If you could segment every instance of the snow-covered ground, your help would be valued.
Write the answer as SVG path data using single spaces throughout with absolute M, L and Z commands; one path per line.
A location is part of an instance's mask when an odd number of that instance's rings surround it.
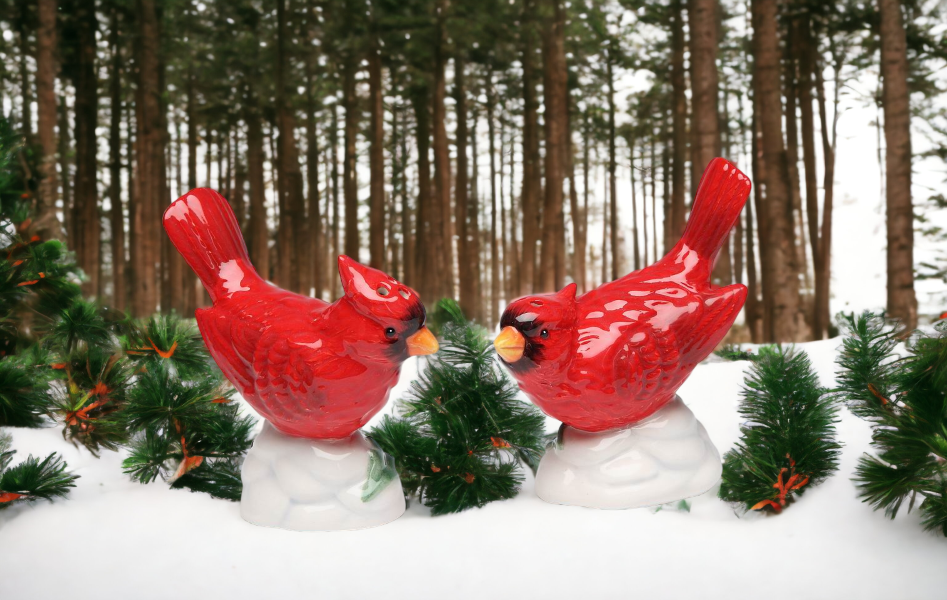
M 761 598 L 778 599 L 909 598 L 915 600 L 943 598 L 947 583 L 947 539 L 923 532 L 916 512 L 890 521 L 858 500 L 850 479 L 858 457 L 869 448 L 870 428 L 843 409 L 837 431 L 844 446 L 839 473 L 778 516 L 749 515 L 740 518 L 712 492 L 693 500 L 690 513 L 661 510 L 603 511 L 545 504 L 535 496 L 530 476 L 517 498 L 460 514 L 433 518 L 415 502 L 401 519 L 383 527 L 355 532 L 299 533 L 255 527 L 240 520 L 238 505 L 156 483 L 146 486 L 133 483 L 121 473 L 121 454 L 105 452 L 100 460 L 64 442 L 58 429 L 11 429 L 19 456 L 60 451 L 81 478 L 68 501 L 13 507 L 0 513 L 0 598 L 20 600 L 55 598 L 85 599 L 289 598 L 477 598 Z M 738 392 L 748 363 L 715 362 L 699 365 L 680 393 L 722 452 L 732 447 L 739 433 Z M 832 384 L 837 339 L 801 345 L 811 355 L 824 384 Z M 395 399 L 415 375 L 416 365 L 407 363 Z M 559 423 L 550 419 L 547 425 L 552 432 Z

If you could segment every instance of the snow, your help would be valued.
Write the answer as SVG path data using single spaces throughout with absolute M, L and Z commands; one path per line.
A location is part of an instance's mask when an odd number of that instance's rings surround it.
M 415 502 L 400 520 L 378 528 L 353 532 L 297 533 L 251 526 L 240 519 L 239 505 L 159 484 L 136 485 L 121 473 L 121 454 L 105 452 L 99 460 L 63 441 L 59 429 L 10 429 L 19 458 L 58 450 L 81 477 L 69 500 L 14 507 L 0 512 L 0 598 L 37 600 L 64 597 L 76 600 L 110 598 L 394 598 L 591 598 L 608 597 L 738 599 L 943 598 L 947 580 L 947 539 L 923 532 L 916 512 L 890 520 L 859 501 L 850 479 L 859 456 L 870 447 L 869 425 L 842 409 L 837 433 L 844 444 L 840 472 L 777 516 L 753 514 L 740 518 L 712 492 L 693 500 L 690 512 L 638 510 L 605 511 L 545 504 L 535 496 L 531 476 L 516 499 L 455 515 L 433 518 Z M 680 392 L 722 453 L 732 447 L 739 434 L 738 393 L 748 363 L 709 362 L 699 366 Z M 800 345 L 810 354 L 824 384 L 832 385 L 837 339 Z M 397 398 L 417 372 L 414 362 L 408 363 L 392 398 Z M 547 425 L 552 432 L 559 423 L 550 419 Z

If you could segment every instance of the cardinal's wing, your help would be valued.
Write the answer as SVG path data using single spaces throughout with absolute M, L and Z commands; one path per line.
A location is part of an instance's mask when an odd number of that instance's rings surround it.
M 708 356 L 726 335 L 744 304 L 747 296 L 747 288 L 741 284 L 736 284 L 704 293 L 704 305 L 698 316 L 690 325 L 688 335 L 679 336 L 683 342 L 680 353 L 693 355 L 697 362 Z
M 253 356 L 261 335 L 260 329 L 251 322 L 235 318 L 230 314 L 210 308 L 196 311 L 196 319 L 201 333 L 212 356 L 224 374 L 244 396 L 254 393 L 255 374 L 253 370 Z
M 287 334 L 285 330 L 277 331 L 271 330 L 264 333 L 253 357 L 253 366 L 256 373 L 255 385 L 262 403 L 275 417 L 293 421 L 303 414 L 319 411 L 326 400 L 327 383 L 359 376 L 368 369 L 365 365 L 339 350 L 337 344 L 331 344 L 322 332 L 312 329 L 305 330 L 301 329 Z

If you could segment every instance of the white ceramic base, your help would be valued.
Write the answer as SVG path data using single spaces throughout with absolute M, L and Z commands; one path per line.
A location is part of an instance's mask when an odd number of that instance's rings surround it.
M 255 440 L 242 467 L 243 491 L 241 501 L 241 517 L 253 524 L 299 531 L 351 530 L 378 526 L 394 520 L 403 514 L 406 506 L 401 484 L 392 459 L 359 431 L 344 440 L 316 440 L 286 436 L 266 422 L 261 433 Z
M 720 478 L 722 467 L 720 456 L 703 426 L 679 398 L 675 397 L 670 403 L 649 417 L 627 428 L 595 433 L 584 432 L 565 425 L 561 427 L 557 441 L 550 444 L 540 463 L 536 479 L 536 491 L 540 498 L 551 503 L 607 509 L 621 509 L 660 505 L 699 495 L 713 487 Z

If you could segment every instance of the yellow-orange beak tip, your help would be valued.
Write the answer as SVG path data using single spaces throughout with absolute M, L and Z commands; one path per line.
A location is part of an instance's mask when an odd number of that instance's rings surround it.
M 423 327 L 407 338 L 406 341 L 409 356 L 429 355 L 437 352 L 439 348 L 439 344 L 435 336 L 434 336 L 427 327 Z
M 514 363 L 522 358 L 525 350 L 525 337 L 515 327 L 507 326 L 502 329 L 500 333 L 494 341 L 494 346 L 499 356 L 507 363 Z

